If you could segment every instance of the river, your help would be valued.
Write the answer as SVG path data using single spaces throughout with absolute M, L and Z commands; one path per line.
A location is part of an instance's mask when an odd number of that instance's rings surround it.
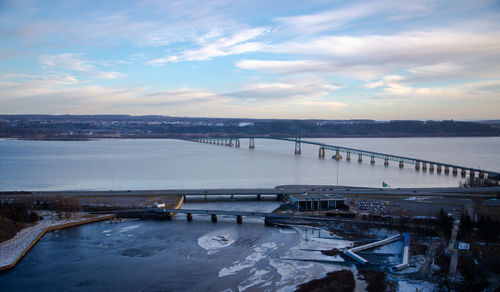
M 268 187 L 285 184 L 319 184 L 365 186 L 380 187 L 383 181 L 394 187 L 458 186 L 461 178 L 450 175 L 414 171 L 413 165 L 407 165 L 401 170 L 393 161 L 389 167 L 384 167 L 383 161 L 377 160 L 375 165 L 370 165 L 367 157 L 360 165 L 354 156 L 352 162 L 331 160 L 332 152 L 327 150 L 327 159 L 318 160 L 318 146 L 302 144 L 302 155 L 293 155 L 293 143 L 273 140 L 256 139 L 256 149 L 248 150 L 248 140 L 241 140 L 241 149 L 177 140 L 152 140 L 112 139 L 85 141 L 28 141 L 0 139 L 0 190 L 105 190 L 162 189 Z M 483 137 L 479 138 L 377 138 L 309 139 L 324 143 L 444 162 L 496 171 L 500 171 L 500 137 Z
M 236 224 L 234 217 L 219 217 L 218 223 L 211 223 L 209 216 L 195 215 L 193 222 L 188 222 L 183 215 L 176 215 L 171 221 L 129 220 L 119 223 L 101 222 L 48 233 L 40 241 L 14 269 L 0 274 L 0 291 L 38 291 L 43 290 L 66 291 L 154 291 L 158 290 L 177 291 L 293 291 L 296 285 L 323 276 L 328 272 L 347 268 L 356 271 L 356 267 L 351 263 L 345 263 L 342 258 L 322 255 L 318 250 L 352 245 L 349 239 L 329 238 L 334 236 L 310 229 L 294 228 L 266 227 L 261 219 L 244 218 L 243 225 Z M 448 175 L 417 171 L 410 165 L 401 170 L 395 164 L 385 168 L 379 159 L 374 166 L 365 161 L 359 165 L 354 157 L 352 162 L 332 160 L 330 151 L 327 159 L 319 160 L 317 147 L 302 145 L 302 155 L 293 155 L 293 143 L 268 140 L 256 140 L 256 150 L 248 149 L 248 141 L 242 141 L 241 149 L 176 140 L 123 140 L 119 139 L 86 141 L 24 141 L 0 139 L 0 190 L 43 190 L 172 189 L 233 187 L 272 187 L 282 184 L 335 184 L 365 186 L 380 186 L 383 180 L 394 187 L 445 186 L 457 186 L 461 178 Z M 314 139 L 320 142 L 419 158 L 453 163 L 499 171 L 500 151 L 500 137 L 490 138 L 462 138 Z M 271 211 L 278 206 L 277 202 L 266 201 L 204 202 L 195 203 L 188 200 L 182 208 L 193 208 L 258 211 Z M 392 266 L 400 261 L 401 243 L 388 247 L 383 247 L 369 255 L 374 262 L 378 259 Z M 432 283 L 416 282 L 400 277 L 397 282 L 401 291 L 417 288 L 432 291 L 435 287 Z M 362 282 L 358 282 L 358 290 L 363 290 Z

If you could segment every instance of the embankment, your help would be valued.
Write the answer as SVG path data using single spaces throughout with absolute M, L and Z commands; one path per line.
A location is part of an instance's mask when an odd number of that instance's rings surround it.
M 0 266 L 0 271 L 7 270 L 12 268 L 16 266 L 19 261 L 28 253 L 45 234 L 51 231 L 68 228 L 80 225 L 87 224 L 110 219 L 115 217 L 115 214 L 111 214 L 107 215 L 103 215 L 91 218 L 90 218 L 53 225 L 50 225 L 42 229 L 36 236 L 29 244 L 26 248 L 20 250 L 15 248 L 11 253 L 21 253 L 12 258 L 9 264 L 2 263 L 2 266 Z

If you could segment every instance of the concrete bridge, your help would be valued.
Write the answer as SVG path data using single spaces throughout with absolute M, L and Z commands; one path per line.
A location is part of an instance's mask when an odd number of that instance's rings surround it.
M 362 163 L 365 158 L 369 159 L 371 164 L 375 164 L 375 159 L 383 160 L 384 166 L 389 166 L 389 161 L 396 162 L 401 169 L 406 164 L 414 165 L 416 171 L 428 171 L 431 173 L 435 172 L 439 174 L 443 172 L 447 175 L 451 174 L 455 176 L 459 174 L 463 177 L 469 176 L 473 178 L 477 176 L 481 179 L 486 178 L 500 180 L 500 173 L 477 168 L 470 167 L 422 159 L 389 154 L 370 151 L 340 146 L 332 145 L 311 141 L 304 140 L 300 138 L 258 137 L 258 139 L 267 139 L 285 141 L 294 143 L 294 155 L 301 155 L 301 144 L 308 144 L 318 146 L 318 158 L 323 160 L 326 156 L 326 150 L 336 151 L 332 158 L 338 160 L 344 157 L 340 154 L 344 152 L 346 161 L 351 161 L 352 156 L 357 155 L 358 163 Z M 240 148 L 241 144 L 240 139 L 249 139 L 249 149 L 255 149 L 255 141 L 256 137 L 229 137 L 221 138 L 210 137 L 206 138 L 201 138 L 191 139 L 191 141 Z

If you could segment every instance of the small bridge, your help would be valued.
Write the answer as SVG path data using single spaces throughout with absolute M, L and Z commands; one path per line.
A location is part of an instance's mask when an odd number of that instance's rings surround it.
M 479 179 L 487 178 L 500 180 L 500 173 L 471 167 L 461 166 L 453 164 L 402 156 L 383 153 L 327 144 L 311 141 L 303 140 L 299 137 L 295 138 L 265 137 L 258 137 L 258 139 L 267 139 L 291 142 L 295 144 L 294 151 L 295 155 L 301 155 L 301 145 L 304 144 L 314 145 L 319 147 L 318 156 L 321 160 L 326 157 L 326 150 L 335 151 L 335 155 L 332 156 L 333 159 L 339 160 L 343 158 L 340 153 L 345 153 L 347 161 L 350 161 L 352 155 L 357 155 L 358 162 L 362 164 L 364 157 L 369 158 L 371 164 L 375 164 L 375 159 L 379 159 L 383 160 L 385 166 L 389 166 L 389 161 L 397 162 L 400 168 L 403 168 L 405 164 L 415 165 L 415 169 L 425 171 L 440 173 L 443 172 L 448 175 L 451 172 L 455 177 L 460 172 L 461 177 L 466 177 L 468 172 L 470 177 L 474 178 L 477 172 Z M 191 139 L 191 141 L 240 148 L 241 144 L 240 139 L 249 139 L 249 149 L 255 149 L 255 137 L 227 137 L 221 138 L 209 137 L 207 138 L 201 138 Z

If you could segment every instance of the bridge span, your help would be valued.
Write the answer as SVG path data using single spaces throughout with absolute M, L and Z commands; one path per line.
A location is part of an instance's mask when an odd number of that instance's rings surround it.
M 335 151 L 335 155 L 332 156 L 333 159 L 339 160 L 344 157 L 340 153 L 345 153 L 347 161 L 350 161 L 352 155 L 357 155 L 358 163 L 362 163 L 364 158 L 369 158 L 371 164 L 375 164 L 375 159 L 379 159 L 383 160 L 385 166 L 389 166 L 389 161 L 397 162 L 399 167 L 403 168 L 405 164 L 409 164 L 414 165 L 416 171 L 428 171 L 431 173 L 435 172 L 439 174 L 443 172 L 448 176 L 451 172 L 455 177 L 460 172 L 461 177 L 467 177 L 467 172 L 472 179 L 477 176 L 481 179 L 486 177 L 492 179 L 500 180 L 500 172 L 490 171 L 473 167 L 461 166 L 453 164 L 403 156 L 358 149 L 304 140 L 300 138 L 262 137 L 249 137 L 225 137 L 221 138 L 211 137 L 199 138 L 191 139 L 191 141 L 240 148 L 241 143 L 240 139 L 249 139 L 249 149 L 255 149 L 255 139 L 267 139 L 291 142 L 295 144 L 294 151 L 295 155 L 301 155 L 301 145 L 304 144 L 314 145 L 319 147 L 318 153 L 318 157 L 323 160 L 326 156 L 326 150 Z

